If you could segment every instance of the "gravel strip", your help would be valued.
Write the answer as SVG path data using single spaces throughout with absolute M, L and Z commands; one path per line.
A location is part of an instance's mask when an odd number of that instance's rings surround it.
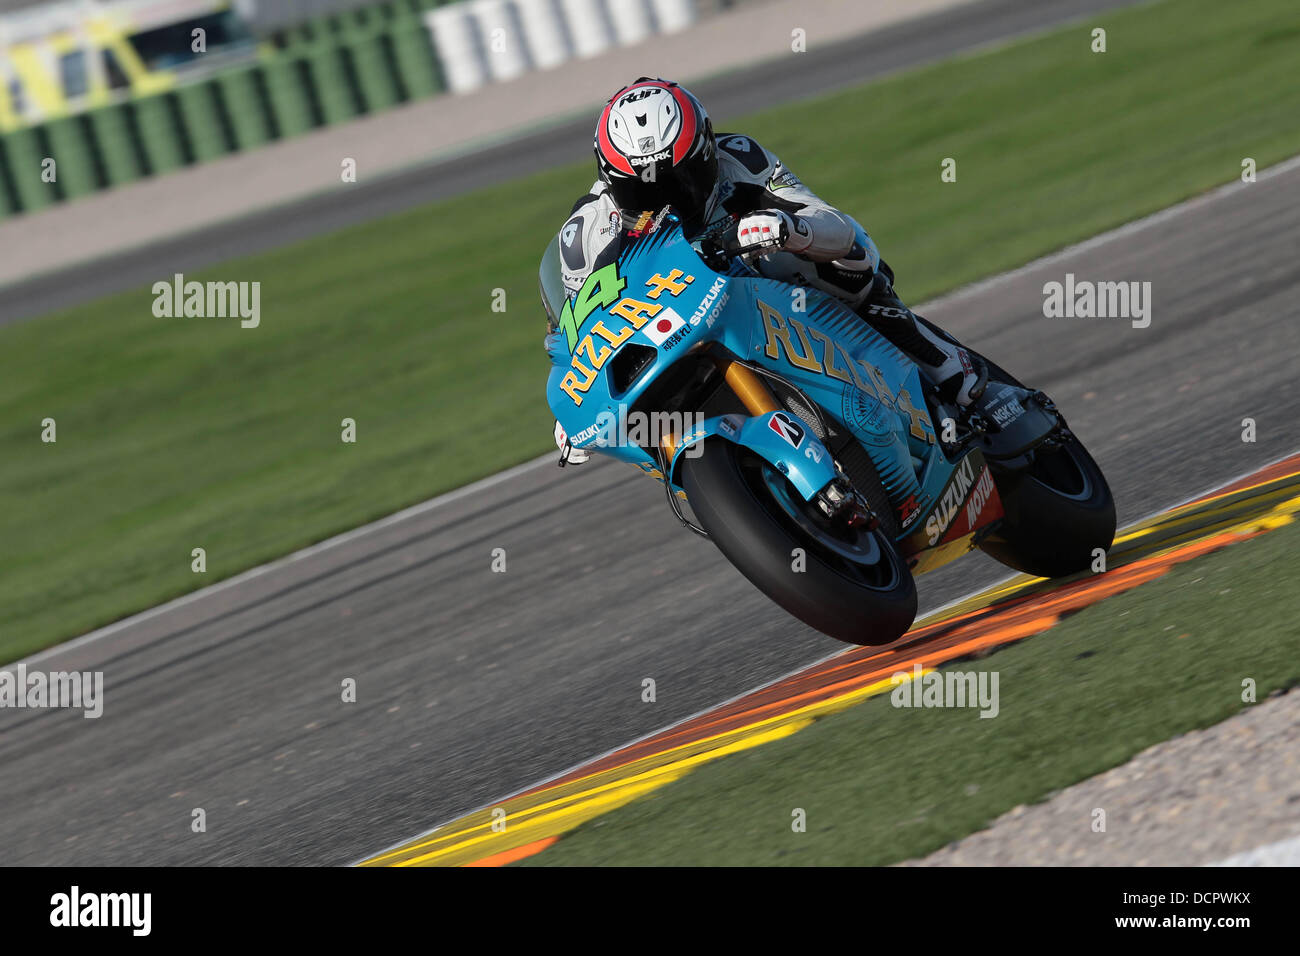
M 1056 793 L 1044 803 L 1012 808 L 988 828 L 908 865 L 1087 866 L 1183 866 L 1224 862 L 1233 865 L 1277 865 L 1287 854 L 1267 851 L 1274 843 L 1293 844 L 1300 835 L 1300 691 L 1270 698 L 1213 727 L 1180 736 L 1147 749 L 1124 765 Z M 1094 809 L 1105 809 L 1105 832 L 1093 832 Z

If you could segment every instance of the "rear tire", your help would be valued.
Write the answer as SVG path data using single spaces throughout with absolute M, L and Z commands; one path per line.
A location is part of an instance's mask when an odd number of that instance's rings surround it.
M 1082 445 L 1072 436 L 1056 450 L 1037 450 L 1033 463 L 1024 471 L 1005 471 L 990 462 L 1006 517 L 996 531 L 979 545 L 982 550 L 1007 566 L 1041 577 L 1059 577 L 1090 569 L 1096 549 L 1108 550 L 1112 543 L 1117 522 L 1113 496 L 1099 467 Z
M 709 438 L 700 457 L 682 459 L 682 483 L 696 517 L 721 551 L 748 579 L 784 609 L 808 625 L 846 643 L 878 645 L 891 643 L 906 632 L 916 616 L 917 596 L 912 575 L 890 541 L 880 532 L 834 527 L 815 506 L 803 501 L 786 478 L 753 452 L 720 438 Z M 804 552 L 804 570 L 794 571 L 796 547 Z
M 990 463 L 1006 516 L 997 532 L 979 545 L 982 550 L 1009 567 L 1039 576 L 1060 577 L 1090 569 L 1095 549 L 1108 550 L 1113 542 L 1116 525 L 1116 513 L 1112 494 L 1100 468 L 1078 439 L 1070 436 L 1056 451 L 1039 450 L 1034 461 L 1026 470 L 1014 471 Z M 986 364 L 991 384 L 997 382 L 1031 390 L 1002 367 L 968 347 L 962 346 Z M 923 318 L 917 317 L 932 331 L 954 344 L 961 345 L 949 333 Z

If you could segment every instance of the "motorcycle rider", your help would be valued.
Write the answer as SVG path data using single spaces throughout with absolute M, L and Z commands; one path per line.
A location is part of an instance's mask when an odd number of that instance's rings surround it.
M 745 134 L 714 133 L 704 108 L 691 93 L 669 80 L 643 77 L 613 95 L 599 116 L 594 139 L 599 178 L 575 204 L 559 234 L 562 281 L 570 298 L 576 295 L 589 274 L 616 259 L 624 231 L 642 211 L 656 212 L 671 203 L 689 237 L 735 216 L 739 245 L 761 253 L 753 264 L 764 277 L 816 288 L 839 298 L 891 342 L 908 354 L 938 387 L 943 398 L 966 406 L 981 395 L 986 381 L 986 370 L 964 349 L 940 337 L 915 318 L 893 291 L 893 274 L 864 228 L 851 217 L 821 200 L 770 152 Z M 554 437 L 569 463 L 583 463 L 590 455 L 572 446 L 557 420 Z

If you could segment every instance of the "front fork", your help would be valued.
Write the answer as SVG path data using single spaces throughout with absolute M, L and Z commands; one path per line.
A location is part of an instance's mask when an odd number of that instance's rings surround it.
M 844 474 L 838 463 L 832 459 L 836 475 L 812 496 L 812 500 L 826 518 L 845 521 L 851 527 L 862 526 L 870 529 L 878 526 L 879 521 L 863 498 Z M 730 358 L 715 359 L 726 383 L 751 415 L 757 417 L 784 410 L 761 377 L 745 364 Z M 682 437 L 673 432 L 661 437 L 661 446 L 667 463 L 673 461 Z M 816 436 L 810 435 L 809 441 L 817 441 Z

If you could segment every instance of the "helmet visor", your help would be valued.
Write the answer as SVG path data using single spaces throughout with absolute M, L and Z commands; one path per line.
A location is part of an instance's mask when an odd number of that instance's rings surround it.
M 699 220 L 717 179 L 717 159 L 713 149 L 706 154 L 702 153 L 673 167 L 670 159 L 658 160 L 639 170 L 639 176 L 612 177 L 609 184 L 613 198 L 622 211 L 632 213 L 646 211 L 656 212 L 670 204 L 686 221 Z

